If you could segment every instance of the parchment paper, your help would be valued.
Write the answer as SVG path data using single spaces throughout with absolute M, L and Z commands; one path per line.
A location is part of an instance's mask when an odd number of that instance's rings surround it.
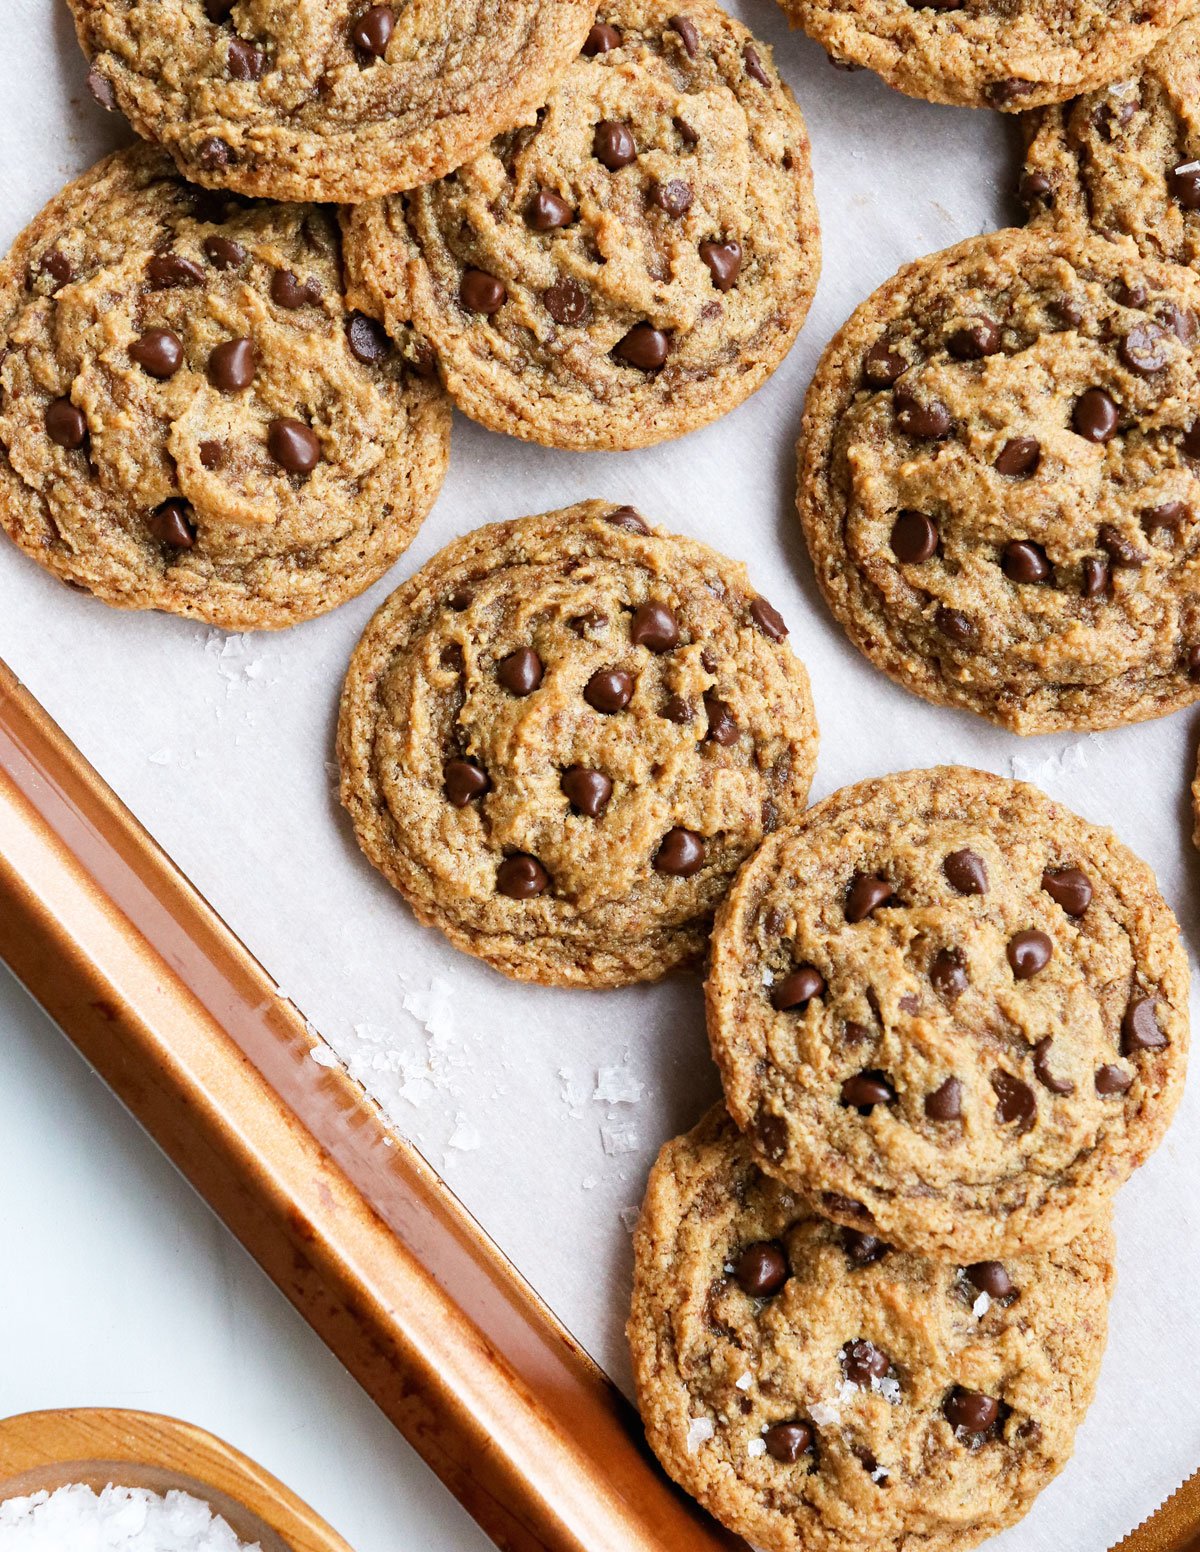
M 590 995 L 518 987 L 421 930 L 360 856 L 331 791 L 332 731 L 341 676 L 356 638 L 385 593 L 453 536 L 486 521 L 533 513 L 594 495 L 632 502 L 656 520 L 746 560 L 758 585 L 783 613 L 812 676 L 823 741 L 813 799 L 862 776 L 949 760 L 1032 779 L 1088 817 L 1111 825 L 1154 866 L 1194 953 L 1200 923 L 1188 793 L 1197 724 L 1191 713 L 1104 735 L 1017 740 L 967 715 L 934 709 L 890 684 L 848 646 L 817 594 L 793 506 L 794 442 L 804 391 L 821 348 L 855 305 L 906 260 L 1015 219 L 1016 130 L 997 115 L 913 103 L 866 74 L 833 71 L 816 45 L 789 33 L 772 0 L 733 0 L 729 7 L 771 45 L 810 122 L 825 249 L 823 280 L 808 324 L 788 361 L 752 401 L 713 427 L 645 453 L 573 455 L 524 446 L 456 419 L 450 475 L 436 510 L 389 578 L 333 615 L 283 634 L 233 638 L 162 615 L 124 615 L 62 587 L 0 540 L 0 652 L 259 958 L 409 1138 L 413 1138 L 577 1336 L 622 1385 L 629 1382 L 622 1332 L 630 1271 L 629 1225 L 659 1143 L 693 1123 L 718 1092 L 705 1041 L 698 981 Z M 1194 1080 L 1169 1140 L 1119 1197 L 1120 1276 L 1099 1396 L 1079 1435 L 1076 1458 L 1021 1525 L 993 1544 L 1007 1552 L 1104 1548 L 1142 1519 L 1200 1462 L 1199 1104 Z M 63 182 L 123 138 L 121 123 L 92 106 L 64 0 L 7 0 L 0 63 L 0 240 L 6 245 Z

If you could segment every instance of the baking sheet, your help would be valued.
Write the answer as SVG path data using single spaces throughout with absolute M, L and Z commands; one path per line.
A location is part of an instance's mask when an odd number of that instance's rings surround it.
M 787 29 L 772 0 L 733 0 L 728 8 L 770 43 L 810 122 L 824 238 L 825 268 L 812 316 L 788 361 L 752 401 L 718 424 L 675 443 L 634 454 L 564 454 L 508 441 L 457 417 L 449 478 L 435 512 L 387 580 L 331 616 L 281 635 L 230 636 L 160 615 L 122 615 L 64 588 L 0 543 L 0 652 L 274 976 L 405 1135 L 412 1138 L 570 1328 L 619 1383 L 629 1385 L 622 1333 L 630 1269 L 629 1230 L 649 1163 L 662 1140 L 692 1124 L 718 1091 L 707 1053 L 698 980 L 593 995 L 518 987 L 457 953 L 420 927 L 359 855 L 333 794 L 332 742 L 339 682 L 356 638 L 385 593 L 452 537 L 478 524 L 598 496 L 635 504 L 653 519 L 746 560 L 757 585 L 783 612 L 812 677 L 822 739 L 814 799 L 864 775 L 951 760 L 1033 780 L 1089 818 L 1110 824 L 1154 865 L 1195 957 L 1200 859 L 1191 847 L 1188 791 L 1198 723 L 1194 713 L 1103 735 L 1018 740 L 962 713 L 936 710 L 890 684 L 850 648 L 821 605 L 793 509 L 793 444 L 805 387 L 823 345 L 855 304 L 906 260 L 1015 218 L 1016 128 L 998 116 L 909 102 L 867 74 L 833 71 L 818 48 Z M 1077 1458 L 1020 1525 L 992 1544 L 1006 1552 L 1106 1547 L 1142 1519 L 1200 1462 L 1200 1299 L 1200 1102 L 1194 1081 L 1167 1143 L 1119 1197 L 1120 1277 L 1099 1396 L 1078 1437 Z M 64 0 L 8 0 L 0 77 L 0 240 L 5 246 L 63 182 L 123 138 L 120 123 L 92 106 Z

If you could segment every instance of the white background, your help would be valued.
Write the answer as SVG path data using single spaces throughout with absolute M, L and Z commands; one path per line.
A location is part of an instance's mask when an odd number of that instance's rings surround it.
M 782 611 L 812 675 L 822 741 L 814 797 L 868 774 L 953 760 L 1032 779 L 1091 819 L 1111 824 L 1153 864 L 1195 950 L 1198 871 L 1187 794 L 1197 721 L 1192 713 L 1103 735 L 1019 741 L 967 715 L 931 708 L 887 682 L 849 647 L 818 598 L 793 509 L 793 445 L 805 388 L 822 347 L 851 309 L 903 262 L 1013 218 L 1017 130 L 994 114 L 937 108 L 898 97 L 869 75 L 834 72 L 807 39 L 789 35 L 772 0 L 733 0 L 730 7 L 771 44 L 809 119 L 826 254 L 821 287 L 807 327 L 786 363 L 752 401 L 715 426 L 664 447 L 627 455 L 566 455 L 511 442 L 456 419 L 450 474 L 439 504 L 389 579 L 329 617 L 281 635 L 231 639 L 161 615 L 125 616 L 66 590 L 8 547 L 0 545 L 0 650 L 67 730 L 588 1347 L 620 1381 L 628 1375 L 621 1332 L 628 1298 L 628 1220 L 658 1144 L 694 1122 L 715 1092 L 695 979 L 611 993 L 557 993 L 510 984 L 421 929 L 357 854 L 326 773 L 340 679 L 356 638 L 386 591 L 453 536 L 483 522 L 551 508 L 594 494 L 634 503 L 651 518 L 747 560 L 757 585 Z M 1123 1193 L 1119 1207 L 1120 1281 L 1099 1397 L 1079 1437 L 1077 1459 L 1003 1544 L 1006 1552 L 1107 1546 L 1200 1463 L 1198 1205 L 1200 1113 L 1194 1082 L 1169 1142 Z M 98 155 L 115 131 L 88 103 L 62 0 L 8 0 L 0 82 L 0 243 L 9 240 L 63 181 Z M 150 1368 L 181 1388 L 178 1411 L 217 1405 L 298 1424 L 297 1392 L 261 1327 L 246 1332 L 246 1283 L 228 1292 L 225 1319 L 178 1331 Z M 29 1180 L 53 1158 L 63 1192 L 100 1189 L 112 1128 L 92 1119 L 59 1144 L 49 1131 Z M 119 1193 L 121 1231 L 171 1240 L 183 1208 L 145 1186 Z M 19 1047 L 6 1081 L 35 1113 L 49 1079 Z M 93 1397 L 115 1384 L 111 1353 L 100 1343 L 78 1370 Z M 284 1473 L 303 1494 L 335 1475 L 317 1454 Z M 180 1297 L 154 1257 L 144 1296 L 169 1311 Z M 8 1327 L 43 1319 L 40 1289 L 3 1307 Z M 178 1379 L 208 1347 L 211 1390 L 191 1391 Z M 319 1429 L 330 1411 L 322 1383 L 302 1387 Z M 208 1288 L 210 1250 L 195 1245 L 186 1274 Z M 85 1310 L 97 1277 L 86 1262 L 74 1279 Z M 386 1498 L 394 1484 L 366 1471 L 367 1492 Z

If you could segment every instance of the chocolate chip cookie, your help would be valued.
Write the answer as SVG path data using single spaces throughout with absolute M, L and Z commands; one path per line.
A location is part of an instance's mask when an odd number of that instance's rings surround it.
M 1198 9 L 1195 0 L 988 0 L 778 0 L 784 10 L 837 60 L 871 68 L 901 92 L 936 102 L 994 108 L 1009 112 L 1060 102 L 1113 79 L 1154 48 L 1172 27 Z
M 1194 558 L 1200 535 L 1200 280 L 1188 269 L 1140 258 L 1133 249 L 1075 231 L 1006 231 L 977 238 L 908 266 L 864 302 L 830 344 L 808 393 L 800 449 L 799 507 L 820 587 L 856 646 L 897 681 L 931 701 L 964 707 L 1019 733 L 1104 727 L 1167 713 L 1200 697 L 1200 579 Z
M 348 250 L 358 305 L 381 316 L 399 338 L 411 323 L 438 361 L 442 377 L 458 407 L 493 430 L 562 448 L 633 448 L 680 435 L 728 412 L 759 387 L 790 348 L 810 305 L 820 262 L 806 126 L 766 47 L 708 0 L 609 0 L 578 57 L 534 125 L 503 135 L 453 177 L 397 199 L 361 208 L 349 218 Z
M 1177 925 L 1148 868 L 1105 829 L 1090 824 L 1030 786 L 958 766 L 871 780 L 843 789 L 809 811 L 797 826 L 771 837 L 741 872 L 716 921 L 706 993 L 710 1037 L 731 1113 L 764 1168 L 806 1194 L 830 1217 L 905 1248 L 975 1260 L 1058 1245 L 1107 1213 L 1111 1194 L 1159 1143 L 1181 1095 L 1188 1042 L 1188 967 Z
M 439 927 L 453 943 L 514 977 L 548 984 L 613 985 L 656 978 L 701 956 L 715 909 L 737 868 L 769 831 L 801 814 L 812 776 L 817 737 L 806 672 L 785 643 L 787 628 L 776 610 L 752 589 L 742 567 L 698 543 L 653 530 L 633 509 L 592 501 L 559 512 L 481 528 L 445 548 L 381 607 L 355 651 L 343 693 L 338 739 L 342 796 L 365 854 L 406 897 L 422 922 Z
M 328 610 L 376 580 L 404 550 L 436 497 L 448 458 L 450 409 L 436 384 L 414 376 L 377 324 L 346 309 L 341 289 L 339 230 L 332 212 L 315 206 L 250 204 L 189 187 L 160 152 L 139 146 L 107 158 L 56 197 L 18 239 L 0 271 L 0 523 L 22 549 L 65 581 L 120 607 L 162 609 L 240 630 L 286 626 Z
M 959 1552 L 1021 1518 L 1072 1453 L 1074 1433 L 1093 1395 L 1105 1341 L 1115 1246 L 1106 1225 L 1037 1254 L 967 1264 L 900 1252 L 866 1231 L 839 1228 L 810 1212 L 787 1187 L 759 1171 L 749 1146 L 718 1107 L 691 1133 L 666 1145 L 652 1172 L 636 1238 L 633 1307 L 629 1327 L 638 1399 L 649 1442 L 670 1474 L 731 1529 L 770 1552 L 890 1552 L 900 1547 Z
M 261 197 L 351 203 L 440 178 L 481 149 L 498 133 L 531 120 L 580 46 L 595 13 L 595 0 L 408 0 L 370 6 L 356 0 L 116 0 L 69 0 L 82 47 L 90 62 L 88 85 L 103 105 L 122 109 L 140 135 L 166 148 L 190 181 Z
M 1130 237 L 1149 258 L 1200 267 L 1200 18 L 1180 24 L 1139 66 L 1130 64 L 1118 81 L 1029 118 L 1031 140 L 1020 191 L 1035 221 L 1092 227 L 1106 237 Z

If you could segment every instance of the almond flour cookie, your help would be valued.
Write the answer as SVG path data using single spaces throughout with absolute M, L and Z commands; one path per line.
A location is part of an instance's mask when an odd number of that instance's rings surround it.
M 678 0 L 608 0 L 583 49 L 534 125 L 503 136 L 453 177 L 398 199 L 363 207 L 348 218 L 348 249 L 358 306 L 384 318 L 394 335 L 403 337 L 410 321 L 437 357 L 443 379 L 458 407 L 491 429 L 560 448 L 633 448 L 681 435 L 731 410 L 759 387 L 787 353 L 808 311 L 819 269 L 819 240 L 805 125 L 766 48 L 709 0 L 693 0 L 681 13 Z
M 407 898 L 420 920 L 510 976 L 547 984 L 610 985 L 656 979 L 702 955 L 715 909 L 738 866 L 770 830 L 799 816 L 812 778 L 817 736 L 806 672 L 785 643 L 786 627 L 775 609 L 751 589 L 743 567 L 692 541 L 652 530 L 634 510 L 594 501 L 545 515 L 481 528 L 445 548 L 381 607 L 355 651 L 343 693 L 338 739 L 342 796 L 365 854 Z
M 1058 1245 L 1108 1213 L 1111 1194 L 1159 1143 L 1181 1095 L 1188 1042 L 1188 968 L 1177 925 L 1149 869 L 1104 828 L 1091 825 L 1031 787 L 965 768 L 942 766 L 845 787 L 807 813 L 797 826 L 771 837 L 742 870 L 716 921 L 706 993 L 710 1037 L 731 1113 L 765 1169 L 807 1194 L 829 1216 L 906 1248 L 975 1260 Z
M 120 607 L 162 609 L 237 630 L 283 627 L 328 610 L 376 580 L 406 547 L 437 495 L 447 463 L 450 410 L 436 386 L 413 376 L 376 323 L 347 311 L 341 293 L 339 232 L 333 215 L 319 206 L 242 204 L 189 187 L 160 153 L 138 146 L 104 160 L 54 199 L 17 241 L 0 270 L 0 523 L 23 550 L 62 579 Z
M 1059 102 L 1113 79 L 1153 48 L 1174 25 L 1197 10 L 1196 0 L 924 0 L 779 0 L 786 13 L 837 60 L 871 68 L 895 89 L 936 102 L 998 109 L 1009 112 Z
M 1036 220 L 1093 228 L 1107 237 L 1130 237 L 1149 258 L 1200 267 L 1200 18 L 1180 24 L 1138 67 L 1132 66 L 1114 83 L 1029 119 L 1031 141 L 1020 192 Z
M 786 1186 L 759 1172 L 750 1148 L 718 1106 L 693 1132 L 666 1145 L 652 1171 L 636 1237 L 633 1308 L 629 1325 L 638 1400 L 650 1444 L 670 1474 L 731 1529 L 770 1552 L 893 1552 L 898 1547 L 960 1552 L 1019 1519 L 1072 1453 L 1074 1433 L 1093 1395 L 1105 1341 L 1115 1245 L 1106 1224 L 1033 1255 L 965 1265 L 896 1251 L 872 1236 L 811 1215 Z
M 478 152 L 495 134 L 531 120 L 582 43 L 595 12 L 595 0 L 402 0 L 390 5 L 366 5 L 363 0 L 82 0 L 69 0 L 81 46 L 91 63 L 87 84 L 104 107 L 120 107 L 140 134 L 168 150 L 186 177 L 206 186 L 277 199 L 354 202 L 439 178 Z
M 1200 278 L 1184 268 L 1140 259 L 1133 249 L 1074 231 L 1005 231 L 972 240 L 908 266 L 865 301 L 830 344 L 808 391 L 800 447 L 799 508 L 819 582 L 834 613 L 861 651 L 894 679 L 931 701 L 964 707 L 1019 733 L 1104 727 L 1167 713 L 1200 697 L 1200 482 Z

